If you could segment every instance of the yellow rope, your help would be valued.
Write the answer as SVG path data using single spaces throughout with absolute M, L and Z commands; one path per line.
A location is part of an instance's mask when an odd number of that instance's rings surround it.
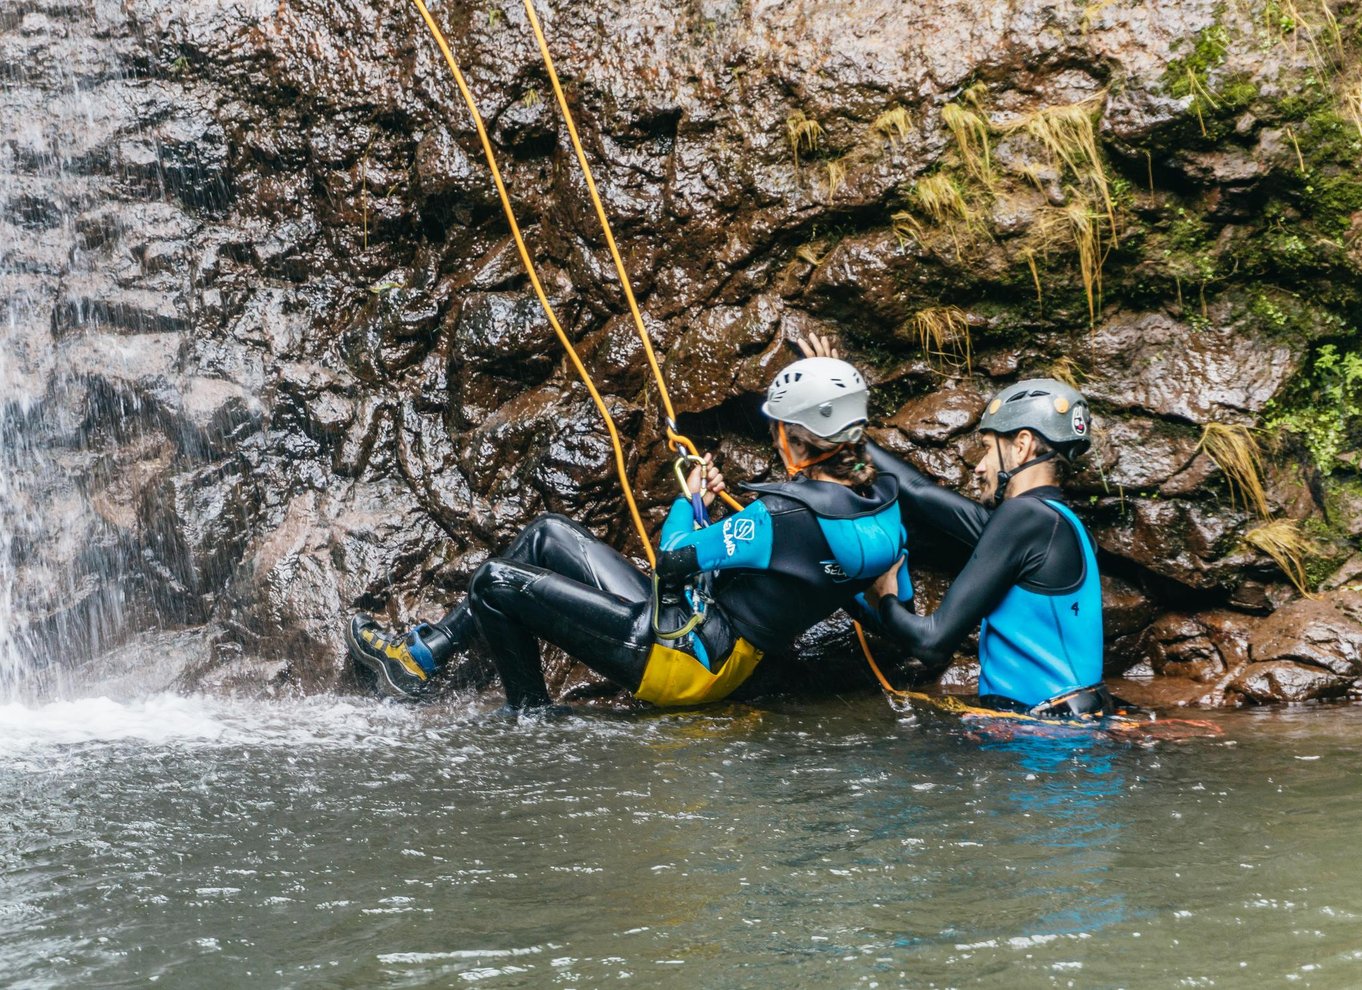
M 853 622 L 855 631 L 865 659 L 886 695 L 906 703 L 916 702 L 929 705 L 940 710 L 964 715 L 969 714 L 986 716 L 990 718 L 1008 719 L 1024 721 L 1041 722 L 1045 720 L 1024 713 L 982 708 L 969 705 L 954 696 L 937 696 L 893 688 L 875 661 L 862 626 L 859 622 Z
M 676 416 L 667 387 L 614 236 L 555 67 L 533 0 L 524 0 L 524 5 L 581 169 L 625 297 L 661 398 L 666 417 L 667 441 L 677 450 L 685 449 L 693 456 L 699 456 L 695 443 L 675 430 Z M 721 496 L 730 507 L 740 511 L 743 505 L 724 491 Z
M 562 328 L 544 290 L 514 214 L 488 135 L 472 94 L 444 36 L 423 0 L 413 0 L 441 51 L 472 117 L 499 196 L 521 259 L 539 301 L 553 329 L 606 424 L 611 439 L 620 485 L 645 554 L 651 565 L 655 565 L 655 555 L 631 488 L 623 449 L 616 426 L 610 413 L 570 340 Z

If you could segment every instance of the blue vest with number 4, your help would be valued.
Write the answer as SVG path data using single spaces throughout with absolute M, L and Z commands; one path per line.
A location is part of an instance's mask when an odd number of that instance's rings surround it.
M 1072 511 L 1059 502 L 1046 500 L 1073 527 L 1083 552 L 1084 574 L 1074 591 L 1047 594 L 1014 586 L 981 624 L 979 647 L 980 661 L 979 694 L 1004 696 L 1031 707 L 1066 693 L 1098 684 L 1101 680 L 1103 659 L 1102 598 L 1096 558 L 1085 529 Z

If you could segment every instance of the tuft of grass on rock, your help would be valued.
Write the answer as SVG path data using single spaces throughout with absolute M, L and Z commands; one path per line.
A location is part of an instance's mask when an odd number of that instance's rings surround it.
M 826 199 L 830 206 L 836 194 L 845 184 L 847 169 L 845 162 L 840 159 L 832 159 L 825 162 L 826 178 Z
M 1246 543 L 1271 557 L 1296 588 L 1306 597 L 1313 597 L 1308 585 L 1305 563 L 1314 550 L 1312 543 L 1302 532 L 1295 520 L 1279 519 L 1264 524 L 1246 533 L 1244 539 Z
M 801 110 L 796 110 L 786 118 L 786 135 L 792 151 L 796 168 L 799 166 L 801 153 L 807 155 L 814 153 L 822 144 L 824 130 L 817 120 L 809 117 Z
M 900 106 L 896 106 L 876 117 L 871 126 L 871 131 L 885 141 L 892 145 L 896 145 L 906 142 L 912 128 L 912 120 L 908 111 Z
M 991 190 L 997 181 L 992 169 L 990 125 L 982 111 L 956 103 L 949 103 L 941 109 L 941 119 L 955 138 L 960 155 L 967 172 Z
M 1113 241 L 1118 237 L 1111 188 L 1098 145 L 1097 133 L 1094 121 L 1101 108 L 1105 92 L 1090 100 L 1079 103 L 1045 107 L 1025 115 L 1007 126 L 1005 133 L 1024 133 L 1049 153 L 1056 170 L 1067 169 L 1079 189 L 1090 191 L 1101 203 L 1109 224 Z M 1040 184 L 1034 171 L 1028 177 L 1040 188 Z
M 1081 383 L 1086 376 L 1078 362 L 1072 357 L 1068 355 L 1063 355 L 1050 364 L 1047 370 L 1049 376 L 1070 386 L 1075 389 L 1081 389 Z
M 1217 465 L 1225 476 L 1233 505 L 1242 504 L 1246 510 L 1254 511 L 1264 520 L 1271 518 L 1263 478 L 1262 451 L 1254 431 L 1245 425 L 1212 422 L 1204 425 L 1198 448 L 1205 451 Z
M 915 337 L 923 353 L 932 362 L 957 370 L 962 368 L 969 374 L 972 370 L 972 345 L 968 317 L 964 310 L 956 306 L 928 307 L 919 311 L 910 318 L 905 328 Z

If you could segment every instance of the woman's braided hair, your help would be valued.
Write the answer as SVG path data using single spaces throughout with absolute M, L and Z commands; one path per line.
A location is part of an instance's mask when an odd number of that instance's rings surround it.
M 841 446 L 837 453 L 806 470 L 818 470 L 831 477 L 848 482 L 857 493 L 866 496 L 870 495 L 878 473 L 866 449 L 867 438 L 863 435 L 858 441 L 840 443 L 819 437 L 804 427 L 794 423 L 785 423 L 785 431 L 793 450 L 796 444 L 808 452 L 809 457 L 816 457 Z M 770 425 L 773 438 L 777 435 L 779 424 L 773 420 Z

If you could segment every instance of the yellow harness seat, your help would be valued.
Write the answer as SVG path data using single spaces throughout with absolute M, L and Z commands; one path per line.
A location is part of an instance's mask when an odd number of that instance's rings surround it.
M 634 695 L 640 699 L 664 707 L 683 707 L 720 701 L 727 697 L 750 677 L 763 657 L 762 652 L 743 638 L 738 638 L 734 647 L 716 673 L 711 671 L 689 653 L 659 643 L 652 646 L 642 680 Z

